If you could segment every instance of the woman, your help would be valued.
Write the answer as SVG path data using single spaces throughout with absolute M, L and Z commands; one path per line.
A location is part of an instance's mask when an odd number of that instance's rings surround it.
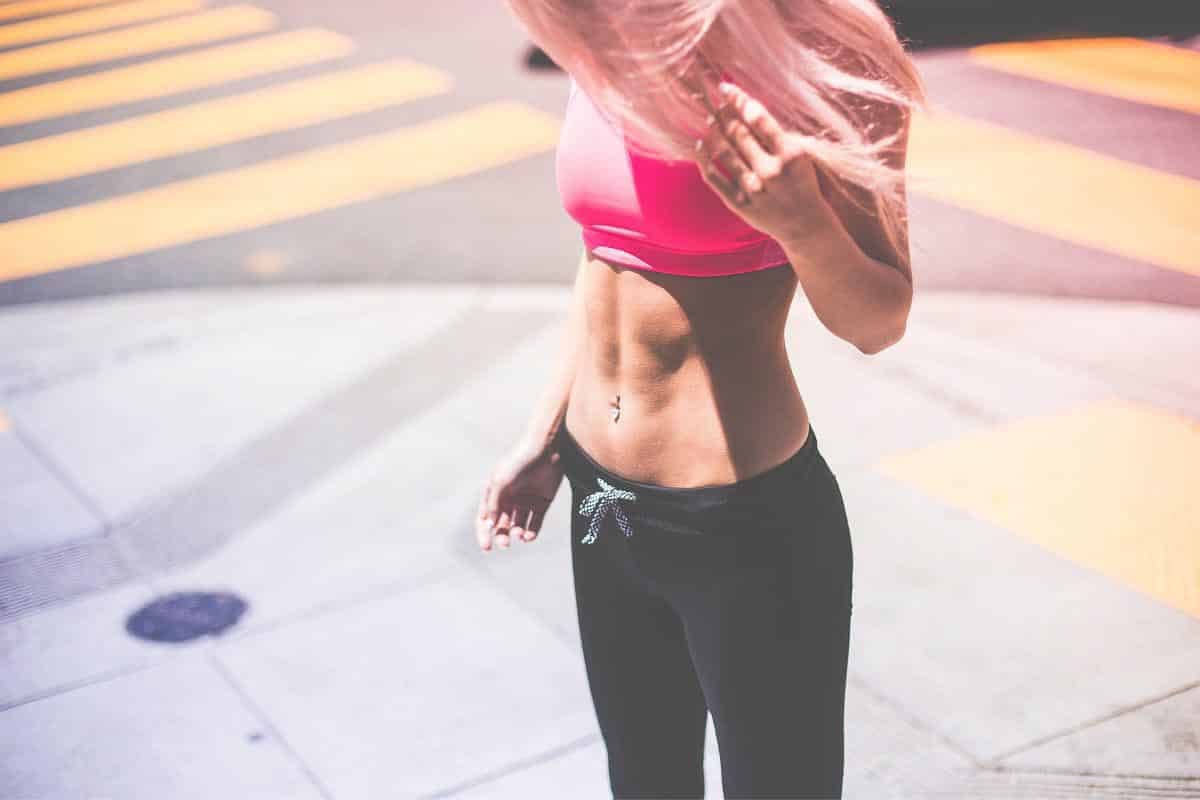
M 481 550 L 534 539 L 565 473 L 572 490 L 571 556 L 579 628 L 589 686 L 606 749 L 613 797 L 702 797 L 705 724 L 712 713 L 726 797 L 841 797 L 843 767 L 843 724 L 854 560 L 842 493 L 821 453 L 786 352 L 783 329 L 798 284 L 827 330 L 869 355 L 894 344 L 903 334 L 912 296 L 903 184 L 909 110 L 924 103 L 922 83 L 887 18 L 871 0 L 508 0 L 531 37 L 571 74 L 571 92 L 556 158 L 557 184 L 566 210 L 582 227 L 584 245 L 566 325 L 562 359 L 520 442 L 489 476 L 479 507 L 477 534 Z

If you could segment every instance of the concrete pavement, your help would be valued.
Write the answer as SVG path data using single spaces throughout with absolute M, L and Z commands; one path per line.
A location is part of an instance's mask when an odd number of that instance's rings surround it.
M 606 766 L 580 657 L 568 556 L 569 492 L 560 488 L 538 542 L 480 554 L 470 524 L 483 476 L 520 429 L 556 355 L 568 286 L 396 285 L 165 291 L 4 308 L 0 322 L 0 797 L 33 800 L 95 798 L 607 797 Z M 903 342 L 871 358 L 829 335 L 798 295 L 789 325 L 789 351 L 824 452 L 844 491 L 855 544 L 855 600 L 847 717 L 846 797 L 1200 797 L 1200 513 L 1189 468 L 1200 453 L 1200 318 L 1192 308 L 1147 303 L 920 290 Z M 177 645 L 142 641 L 125 632 L 125 619 L 151 599 L 184 589 L 233 591 L 248 602 L 248 612 L 224 634 Z M 720 797 L 719 753 L 709 724 L 708 797 Z

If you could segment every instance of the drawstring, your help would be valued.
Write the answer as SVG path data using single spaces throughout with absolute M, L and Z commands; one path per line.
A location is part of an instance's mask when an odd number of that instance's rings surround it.
M 623 501 L 634 502 L 638 497 L 632 492 L 614 487 L 597 475 L 596 480 L 602 489 L 585 497 L 580 504 L 578 513 L 585 516 L 591 515 L 588 532 L 581 540 L 581 544 L 595 542 L 605 515 L 611 512 L 626 537 L 632 536 L 633 530 L 625 511 L 619 503 Z

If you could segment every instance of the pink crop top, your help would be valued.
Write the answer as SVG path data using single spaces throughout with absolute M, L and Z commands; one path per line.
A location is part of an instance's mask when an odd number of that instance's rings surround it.
M 788 263 L 786 252 L 777 241 L 750 225 L 726 206 L 720 196 L 705 181 L 696 164 L 690 160 L 672 161 L 643 157 L 626 148 L 624 135 L 604 117 L 571 77 L 567 107 L 556 152 L 556 184 L 566 213 L 582 226 L 582 239 L 588 250 L 604 260 L 632 268 L 697 277 L 711 277 L 756 271 Z

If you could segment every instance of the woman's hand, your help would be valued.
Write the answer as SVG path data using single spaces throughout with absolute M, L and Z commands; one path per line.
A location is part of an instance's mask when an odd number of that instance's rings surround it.
M 719 83 L 723 103 L 710 116 L 709 129 L 696 144 L 696 161 L 702 175 L 729 207 L 753 227 L 780 241 L 796 240 L 829 224 L 833 210 L 823 195 L 811 158 L 801 147 L 799 134 L 787 131 L 763 104 L 732 83 Z M 718 168 L 718 163 L 729 175 L 728 179 Z
M 491 549 L 493 535 L 499 547 L 508 548 L 512 537 L 525 541 L 533 541 L 539 533 L 545 513 L 553 498 L 564 475 L 560 454 L 550 445 L 537 445 L 523 438 L 497 465 L 485 485 L 476 521 L 476 533 L 479 546 L 484 552 Z

